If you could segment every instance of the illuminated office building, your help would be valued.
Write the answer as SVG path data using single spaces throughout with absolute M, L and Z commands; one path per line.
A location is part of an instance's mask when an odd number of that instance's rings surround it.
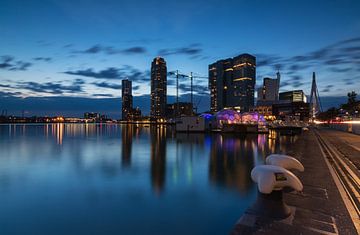
M 254 106 L 254 93 L 256 77 L 256 58 L 249 54 L 243 54 L 232 58 L 218 61 L 209 65 L 209 86 L 211 97 L 210 101 L 211 111 L 216 112 L 225 108 L 231 108 L 243 111 L 247 111 Z
M 308 102 L 305 100 L 307 100 L 305 95 L 303 91 L 301 90 L 293 90 L 295 91 L 281 92 L 279 95 L 279 99 L 280 101 L 297 102 Z
M 151 111 L 150 113 L 151 119 L 155 120 L 165 118 L 166 114 L 167 96 L 167 70 L 166 63 L 164 59 L 160 57 L 156 57 L 152 62 L 151 69 Z

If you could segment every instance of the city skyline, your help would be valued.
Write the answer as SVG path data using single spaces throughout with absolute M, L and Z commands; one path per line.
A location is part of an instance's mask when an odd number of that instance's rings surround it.
M 333 104 L 340 103 L 326 97 L 342 97 L 354 89 L 359 93 L 356 83 L 359 79 L 360 20 L 356 13 L 359 3 L 355 1 L 329 3 L 325 1 L 290 3 L 283 1 L 272 3 L 258 3 L 231 2 L 221 5 L 218 1 L 176 3 L 171 1 L 157 3 L 158 10 L 148 12 L 152 7 L 150 3 L 139 1 L 133 3 L 97 2 L 86 3 L 79 1 L 68 3 L 61 1 L 32 2 L 20 4 L 16 1 L 4 1 L 0 10 L 0 26 L 2 30 L 0 58 L 0 110 L 7 109 L 9 113 L 20 114 L 24 109 L 27 115 L 63 113 L 69 116 L 81 107 L 81 113 L 85 111 L 104 111 L 96 109 L 99 105 L 107 108 L 110 115 L 120 117 L 121 110 L 118 104 L 120 100 L 121 79 L 129 78 L 133 83 L 134 103 L 140 103 L 150 108 L 150 61 L 157 56 L 163 56 L 167 62 L 168 71 L 179 70 L 186 74 L 193 72 L 203 76 L 207 74 L 208 64 L 223 58 L 233 57 L 242 53 L 248 53 L 257 57 L 256 89 L 261 85 L 264 77 L 274 77 L 278 69 L 282 75 L 280 91 L 304 90 L 306 95 L 310 95 L 312 71 L 316 71 L 318 86 L 322 102 Z M 200 100 L 199 111 L 210 110 L 206 79 L 194 79 L 194 102 Z M 180 80 L 180 102 L 189 102 L 189 80 Z M 174 102 L 175 90 L 175 79 L 168 79 L 168 91 L 169 103 Z M 220 28 L 222 33 L 214 34 L 213 28 L 230 21 L 233 27 Z M 242 19 L 254 19 L 247 25 L 242 24 Z M 77 107 L 72 109 L 67 107 L 68 100 Z M 237 13 L 238 9 L 242 9 L 240 18 Z M 141 107 L 149 115 L 149 109 Z M 306 17 L 299 17 L 306 11 Z M 139 4 L 145 7 L 137 9 Z M 166 18 L 166 23 L 160 20 Z M 213 18 L 215 12 L 218 17 Z M 287 21 L 282 20 L 286 16 Z

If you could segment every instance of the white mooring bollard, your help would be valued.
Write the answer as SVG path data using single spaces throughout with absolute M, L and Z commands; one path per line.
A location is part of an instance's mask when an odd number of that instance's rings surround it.
M 280 154 L 270 154 L 266 159 L 266 165 L 272 165 L 282 167 L 288 170 L 297 170 L 301 172 L 305 171 L 304 170 L 304 166 L 296 159 L 295 158 L 288 155 Z
M 289 207 L 283 202 L 283 188 L 291 188 L 297 191 L 303 191 L 303 186 L 300 180 L 293 173 L 286 169 L 280 166 L 268 165 L 261 165 L 255 167 L 251 172 L 251 177 L 254 182 L 258 184 L 258 188 L 259 194 L 256 202 L 253 206 L 248 209 L 248 213 L 275 219 L 285 219 L 291 215 L 291 211 Z M 292 164 L 286 165 L 292 169 L 293 165 Z M 276 163 L 281 163 L 284 161 L 276 161 Z M 299 165 L 295 164 L 297 170 Z

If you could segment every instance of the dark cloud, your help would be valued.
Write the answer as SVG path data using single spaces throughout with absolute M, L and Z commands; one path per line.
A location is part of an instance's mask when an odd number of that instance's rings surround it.
M 354 84 L 356 79 L 350 78 L 347 78 L 343 79 L 343 80 L 346 86 L 347 85 L 353 85 Z
M 333 72 L 337 72 L 340 73 L 347 72 L 352 70 L 352 68 L 342 68 L 332 67 L 329 69 Z
M 49 42 L 44 40 L 39 40 L 35 42 L 37 43 L 37 44 L 42 47 L 47 47 L 52 45 L 53 44 Z
M 173 55 L 187 55 L 197 58 L 196 56 L 201 54 L 200 53 L 203 51 L 200 44 L 192 44 L 186 47 L 174 48 L 162 49 L 157 53 L 162 56 Z
M 121 89 L 121 85 L 120 84 L 116 84 L 104 82 L 99 82 L 101 83 L 91 83 L 99 87 L 106 88 L 114 89 L 119 90 Z
M 359 38 L 354 38 L 352 39 L 344 40 L 337 43 L 333 44 L 312 52 L 306 54 L 289 57 L 282 57 L 271 55 L 256 55 L 259 56 L 257 66 L 267 66 L 274 67 L 279 64 L 286 65 L 289 70 L 295 70 L 299 68 L 305 68 L 306 66 L 313 65 L 318 66 L 319 64 L 328 65 L 346 64 L 351 65 L 355 62 L 357 62 L 352 59 L 357 58 L 360 47 L 360 42 Z
M 17 97 L 21 95 L 23 94 L 20 92 L 12 92 L 4 91 L 0 91 L 0 98 Z M 3 108 L 5 105 L 2 105 Z
M 141 46 L 130 47 L 128 48 L 122 49 L 118 49 L 111 46 L 103 46 L 99 44 L 97 44 L 85 50 L 76 50 L 72 51 L 73 53 L 84 54 L 91 54 L 104 53 L 109 55 L 118 54 L 124 54 L 128 55 L 135 54 L 143 54 L 147 52 L 146 48 Z
M 305 83 L 295 80 L 293 83 L 292 81 L 290 85 L 294 88 L 298 88 L 304 85 Z
M 290 86 L 288 85 L 292 84 L 288 81 L 281 81 L 280 86 L 281 88 L 286 86 Z
M 84 51 L 83 52 L 83 53 L 87 53 L 94 54 L 99 52 L 102 51 L 102 47 L 100 45 L 96 45 L 94 46 L 89 48 Z
M 302 79 L 302 77 L 298 75 L 294 75 L 293 77 L 292 75 L 292 79 L 295 81 L 301 81 Z
M 111 67 L 97 72 L 95 71 L 91 68 L 83 70 L 71 71 L 67 71 L 63 73 L 67 74 L 72 75 L 82 76 L 100 79 L 123 79 L 127 78 L 135 82 L 149 82 L 150 80 L 150 72 L 148 71 L 142 71 L 138 69 L 128 65 L 125 65 L 119 68 Z
M 332 88 L 335 86 L 333 85 L 327 85 L 326 87 L 321 90 L 321 92 L 326 93 L 331 91 L 331 87 Z
M 31 65 L 32 67 L 32 63 L 27 62 L 18 60 L 19 61 L 15 61 L 15 58 L 11 56 L 5 55 L 1 57 L 0 68 L 1 69 L 5 69 L 11 71 L 23 71 L 27 70 Z
M 146 53 L 146 48 L 142 47 L 132 47 L 122 50 L 123 53 L 128 54 L 141 54 Z
M 75 82 L 73 84 L 69 85 L 63 85 L 63 84 L 59 82 L 55 83 L 51 82 L 44 83 L 32 82 L 20 82 L 13 88 L 21 89 L 25 89 L 30 91 L 37 92 L 53 94 L 74 93 L 78 93 L 83 92 L 82 86 L 79 84 Z
M 32 59 L 36 61 L 40 61 L 51 62 L 52 60 L 52 58 L 48 57 L 36 57 Z
M 102 70 L 98 72 L 93 71 L 93 69 L 89 68 L 91 69 L 72 71 L 68 71 L 64 72 L 65 74 L 82 76 L 89 77 L 98 78 L 111 79 L 115 79 L 120 78 L 120 76 L 119 69 L 111 67 L 104 70 Z
M 111 94 L 94 94 L 91 96 L 96 97 L 115 97 Z
M 297 55 L 289 57 L 282 57 L 275 55 L 265 55 L 261 54 L 257 55 L 257 65 L 260 72 L 263 66 L 276 70 L 280 64 L 282 74 L 293 76 L 291 77 L 297 76 L 304 71 L 312 70 L 316 71 L 320 69 L 338 73 L 346 73 L 360 66 L 360 37 L 344 40 L 305 54 Z M 291 85 L 297 88 L 303 84 L 303 77 L 298 79 L 294 79 L 298 82 L 289 81 L 283 82 L 281 86 Z M 352 85 L 353 83 L 350 78 L 345 81 L 345 85 Z

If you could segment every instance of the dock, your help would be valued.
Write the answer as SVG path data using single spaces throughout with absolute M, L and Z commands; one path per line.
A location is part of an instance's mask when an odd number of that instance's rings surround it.
M 242 219 L 237 222 L 231 234 L 233 235 L 246 234 L 325 234 L 329 235 L 336 234 L 359 234 L 360 230 L 359 210 L 360 206 L 359 189 L 360 149 L 360 136 L 348 133 L 326 129 L 311 128 L 310 131 L 304 132 L 288 154 L 298 159 L 305 166 L 305 171 L 295 173 L 303 183 L 304 187 L 303 192 L 299 193 L 292 192 L 284 193 L 284 200 L 291 208 L 293 212 L 293 216 L 281 221 L 276 221 L 266 218 L 257 217 L 250 214 L 239 215 Z

